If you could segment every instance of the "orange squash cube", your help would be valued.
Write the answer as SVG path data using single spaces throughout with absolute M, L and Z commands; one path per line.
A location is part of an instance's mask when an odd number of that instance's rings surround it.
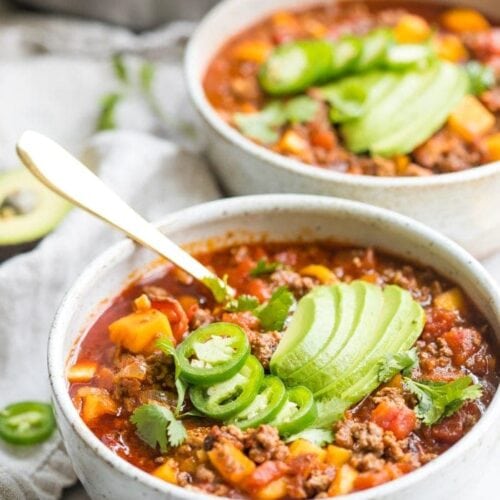
M 467 303 L 464 294 L 459 288 L 455 287 L 443 292 L 435 297 L 433 303 L 436 307 L 450 311 L 459 311 L 463 316 L 467 311 Z
M 69 382 L 74 383 L 85 383 L 90 382 L 95 375 L 97 368 L 97 363 L 92 361 L 81 361 L 68 368 L 67 373 L 67 377 Z
M 468 141 L 472 141 L 485 134 L 494 127 L 496 121 L 494 115 L 488 111 L 482 103 L 475 97 L 471 95 L 466 95 L 451 114 L 448 120 L 448 123 L 451 129 Z
M 500 132 L 491 135 L 485 138 L 485 146 L 487 157 L 489 161 L 500 161 Z
M 317 265 L 314 264 L 303 267 L 299 272 L 302 276 L 308 276 L 313 277 L 319 280 L 323 284 L 330 284 L 338 282 L 338 279 L 332 271 L 326 267 L 322 265 Z
M 433 41 L 433 45 L 439 58 L 445 60 L 455 63 L 465 61 L 468 57 L 468 51 L 458 36 L 453 34 L 439 34 Z
M 425 19 L 417 15 L 407 14 L 401 17 L 394 29 L 394 34 L 395 38 L 398 43 L 420 43 L 428 39 L 431 34 L 431 28 Z
M 241 482 L 254 471 L 256 467 L 255 463 L 234 446 L 229 444 L 216 445 L 211 451 L 210 449 L 207 454 L 211 463 L 223 478 L 234 486 L 240 485 Z
M 167 462 L 160 466 L 155 469 L 151 474 L 156 477 L 172 484 L 177 484 L 177 473 L 174 467 L 173 467 Z
M 455 8 L 445 11 L 441 18 L 441 23 L 444 28 L 450 31 L 457 33 L 480 32 L 490 29 L 490 24 L 486 18 L 481 13 L 476 10 L 468 8 Z
M 285 478 L 280 478 L 271 482 L 267 485 L 256 492 L 253 496 L 259 500 L 277 500 L 286 496 L 287 494 L 287 486 Z
M 273 47 L 269 42 L 262 40 L 246 40 L 237 45 L 233 50 L 233 56 L 240 61 L 246 61 L 253 62 L 257 64 L 261 64 L 266 61 Z
M 118 407 L 114 400 L 110 396 L 107 390 L 95 387 L 81 387 L 77 393 L 77 397 L 82 400 L 81 415 L 82 419 L 88 424 L 100 417 L 104 415 L 117 415 Z
M 326 450 L 307 440 L 300 438 L 290 444 L 289 448 L 291 457 L 295 457 L 308 454 L 315 455 L 320 461 L 324 461 L 327 453 Z
M 330 465 L 333 465 L 339 468 L 348 462 L 352 455 L 352 451 L 335 445 L 329 445 L 326 450 L 326 457 L 325 461 Z
M 333 496 L 342 495 L 350 493 L 354 488 L 354 483 L 359 474 L 355 469 L 345 463 L 337 472 L 337 474 L 328 491 L 328 495 Z
M 152 309 L 144 311 L 137 311 L 119 319 L 112 323 L 109 327 L 109 332 L 111 341 L 124 347 L 133 353 L 150 352 L 154 349 L 154 343 L 157 339 L 166 337 L 173 339 L 172 331 L 167 316 L 156 309 Z

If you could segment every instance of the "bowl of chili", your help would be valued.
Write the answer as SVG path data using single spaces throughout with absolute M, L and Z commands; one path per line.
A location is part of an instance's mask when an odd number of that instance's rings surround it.
M 458 245 L 421 224 L 391 212 L 352 201 L 305 195 L 264 195 L 213 202 L 173 214 L 160 223 L 161 230 L 223 276 L 237 291 L 237 298 L 218 305 L 208 291 L 169 263 L 153 261 L 151 253 L 126 240 L 113 246 L 86 269 L 62 302 L 50 334 L 48 364 L 57 421 L 76 472 L 92 498 L 203 498 L 208 495 L 259 498 L 351 494 L 352 500 L 450 497 L 466 486 L 488 459 L 498 433 L 497 423 L 500 413 L 498 359 L 500 291 L 480 265 Z
M 466 9 L 452 10 L 453 2 L 342 2 L 306 0 L 225 0 L 208 14 L 191 38 L 185 58 L 185 72 L 190 96 L 204 123 L 207 136 L 207 150 L 220 181 L 230 194 L 289 192 L 328 195 L 360 201 L 388 208 L 422 221 L 452 238 L 477 257 L 484 257 L 500 247 L 500 219 L 497 197 L 500 187 L 500 165 L 495 144 L 499 141 L 498 118 L 498 46 L 499 28 L 483 16 L 496 14 L 495 1 L 464 2 Z

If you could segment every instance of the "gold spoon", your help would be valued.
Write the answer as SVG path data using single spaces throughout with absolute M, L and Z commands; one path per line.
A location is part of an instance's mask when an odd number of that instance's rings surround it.
M 209 288 L 219 303 L 235 295 L 234 290 L 212 272 L 164 235 L 153 225 L 148 222 L 136 212 L 82 163 L 54 141 L 34 131 L 25 131 L 19 139 L 16 147 L 17 153 L 24 165 L 44 184 L 57 194 L 120 230 L 138 243 L 152 250 L 176 265 Z

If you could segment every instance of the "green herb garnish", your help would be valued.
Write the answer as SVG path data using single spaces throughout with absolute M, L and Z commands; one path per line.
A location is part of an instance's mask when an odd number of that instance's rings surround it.
M 482 393 L 482 387 L 478 384 L 473 384 L 471 376 L 465 376 L 448 383 L 442 382 L 420 381 L 415 381 L 405 376 L 404 383 L 405 388 L 414 394 L 418 401 L 415 411 L 417 416 L 425 425 L 432 425 L 443 418 L 453 414 L 467 401 L 474 400 L 480 397 Z
M 294 299 L 293 295 L 286 287 L 282 286 L 277 289 L 272 295 L 268 302 L 256 308 L 253 312 L 259 319 L 263 328 L 269 331 L 274 330 L 281 331 L 288 316 L 290 309 L 294 303 Z
M 491 88 L 495 85 L 496 81 L 494 72 L 492 68 L 477 61 L 470 61 L 465 66 L 466 71 L 469 81 L 470 92 L 475 95 L 478 95 Z
M 270 274 L 282 267 L 282 264 L 278 262 L 270 262 L 260 259 L 257 264 L 250 272 L 250 276 L 256 277 L 267 274 Z
M 100 131 L 114 129 L 116 128 L 116 124 L 115 113 L 117 105 L 122 99 L 123 95 L 119 93 L 109 93 L 104 96 L 101 100 L 100 105 L 100 113 L 97 122 L 96 130 Z
M 378 378 L 379 382 L 386 382 L 393 378 L 397 373 L 401 372 L 406 376 L 410 375 L 411 371 L 418 366 L 419 360 L 416 348 L 413 348 L 405 352 L 402 352 L 391 355 L 389 353 L 384 359 L 379 362 L 379 367 Z
M 181 421 L 177 420 L 172 412 L 166 407 L 155 404 L 143 404 L 134 410 L 130 420 L 137 427 L 137 433 L 143 441 L 153 448 L 159 447 L 161 452 L 165 453 L 170 446 L 175 447 L 180 445 L 187 438 L 187 433 Z

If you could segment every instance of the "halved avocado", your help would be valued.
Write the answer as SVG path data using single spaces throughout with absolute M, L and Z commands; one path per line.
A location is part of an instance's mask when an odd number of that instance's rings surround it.
M 70 204 L 53 193 L 39 182 L 27 169 L 16 169 L 0 175 L 0 261 L 18 253 L 31 249 L 48 233 L 56 227 L 69 210 Z

